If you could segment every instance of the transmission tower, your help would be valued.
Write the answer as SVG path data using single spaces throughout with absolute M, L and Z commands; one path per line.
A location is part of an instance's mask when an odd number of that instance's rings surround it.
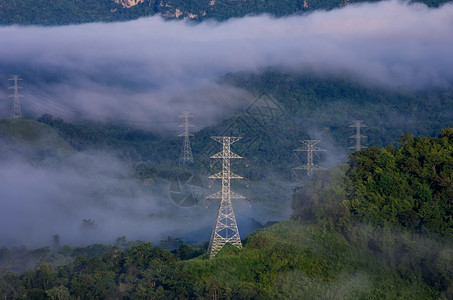
M 315 165 L 313 161 L 313 153 L 321 152 L 325 152 L 327 150 L 314 146 L 320 142 L 319 140 L 303 140 L 301 141 L 304 145 L 304 146 L 300 148 L 294 150 L 292 151 L 299 152 L 307 152 L 306 164 L 293 168 L 293 172 L 297 175 L 296 171 L 299 170 L 306 170 L 308 176 L 311 176 L 315 170 L 320 170 L 325 169 L 319 165 Z M 296 155 L 297 157 L 297 152 Z
M 14 94 L 9 96 L 10 98 L 14 98 L 12 113 L 12 117 L 14 118 L 18 118 L 22 117 L 22 115 L 19 101 L 19 97 L 23 97 L 21 96 L 18 91 L 22 87 L 18 86 L 18 81 L 21 80 L 20 75 L 12 75 L 10 79 L 8 80 L 14 81 L 14 85 L 8 88 L 8 89 L 12 89 L 14 90 Z
M 180 117 L 179 118 L 183 120 L 183 124 L 179 125 L 180 128 L 183 128 L 183 133 L 179 134 L 180 137 L 183 137 L 183 143 L 180 160 L 180 164 L 184 165 L 187 164 L 192 163 L 194 162 L 191 147 L 190 140 L 190 136 L 194 135 L 190 133 L 190 129 L 193 125 L 189 124 L 189 120 L 191 117 L 190 113 L 188 111 L 184 111 Z
M 230 179 L 246 179 L 230 171 L 231 163 L 231 159 L 243 158 L 231 151 L 231 145 L 241 139 L 243 137 L 236 137 L 216 136 L 211 138 L 223 145 L 223 151 L 211 156 L 211 159 L 222 159 L 222 171 L 209 177 L 211 179 L 221 179 L 221 190 L 207 197 L 209 199 L 221 199 L 216 221 L 210 240 L 208 251 L 210 258 L 215 256 L 225 244 L 229 243 L 238 248 L 242 248 L 242 246 L 236 221 L 231 201 L 231 199 L 244 199 L 246 198 L 230 190 Z
M 362 125 L 363 121 L 359 120 L 354 120 L 352 125 L 348 126 L 356 129 L 356 134 L 352 136 L 351 136 L 348 138 L 355 139 L 355 145 L 348 148 L 355 151 L 359 151 L 366 148 L 366 147 L 362 145 L 361 140 L 362 139 L 367 137 L 363 135 L 361 135 L 360 130 L 360 128 L 365 127 L 367 126 L 363 124 Z

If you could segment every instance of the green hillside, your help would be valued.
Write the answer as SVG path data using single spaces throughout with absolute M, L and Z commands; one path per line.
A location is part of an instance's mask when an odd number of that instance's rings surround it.
M 210 261 L 205 256 L 189 259 L 199 250 L 183 244 L 174 252 L 152 247 L 149 243 L 140 243 L 122 251 L 115 247 L 101 257 L 87 258 L 79 257 L 69 264 L 53 268 L 49 263 L 39 263 L 34 270 L 29 270 L 21 274 L 5 273 L 0 278 L 0 294 L 8 299 L 99 299 L 333 299 L 448 299 L 453 295 L 450 283 L 452 272 L 451 247 L 439 243 L 423 241 L 415 242 L 409 238 L 403 239 L 395 233 L 374 231 L 383 238 L 374 243 L 386 244 L 392 238 L 398 246 L 406 247 L 406 252 L 377 252 L 371 247 L 346 239 L 344 235 L 314 224 L 286 221 L 256 232 L 249 236 L 242 250 L 226 247 Z M 362 236 L 373 231 L 362 230 Z M 427 264 L 428 268 L 424 269 L 420 262 Z M 59 252 L 62 256 L 66 249 Z
M 413 137 L 409 134 L 403 135 L 400 139 L 400 147 L 388 146 L 382 149 L 374 147 L 351 154 L 350 159 L 347 165 L 327 172 L 321 172 L 297 192 L 293 200 L 294 218 L 311 219 L 323 224 L 339 227 L 346 227 L 357 222 L 363 222 L 382 228 L 402 228 L 409 232 L 436 234 L 453 239 L 453 129 L 444 129 L 438 138 L 424 137 Z
M 23 118 L 19 118 L 17 119 L 0 119 L 0 139 L 1 143 L 0 147 L 1 151 L 1 158 L 4 159 L 14 155 L 15 156 L 19 155 L 23 158 L 32 160 L 53 157 L 61 157 L 75 152 L 75 150 L 49 126 L 45 124 L 36 121 Z
M 197 132 L 191 140 L 195 160 L 200 163 L 202 168 L 209 164 L 208 154 L 220 148 L 209 137 L 221 134 L 229 134 L 243 136 L 242 140 L 234 145 L 234 149 L 250 161 L 249 168 L 242 170 L 250 180 L 263 178 L 259 174 L 266 170 L 275 171 L 289 179 L 290 169 L 299 163 L 291 151 L 300 146 L 300 139 L 321 139 L 319 146 L 328 148 L 327 155 L 334 156 L 335 161 L 345 161 L 351 141 L 350 137 L 354 132 L 350 126 L 353 120 L 364 120 L 365 127 L 362 133 L 367 136 L 364 145 L 382 147 L 389 144 L 396 145 L 399 137 L 409 131 L 416 136 L 435 136 L 444 128 L 451 126 L 453 118 L 453 93 L 449 91 L 427 91 L 417 92 L 393 89 L 384 89 L 359 83 L 355 80 L 333 76 L 325 78 L 310 74 L 291 73 L 269 68 L 258 74 L 251 74 L 247 72 L 228 74 L 219 80 L 219 84 L 229 85 L 243 89 L 255 96 L 233 115 Z M 150 176 L 159 165 L 174 166 L 180 154 L 181 140 L 177 137 L 162 138 L 155 134 L 120 124 L 111 125 L 89 124 L 90 123 L 75 125 L 45 114 L 37 120 L 50 125 L 70 144 L 78 150 L 96 147 L 114 149 L 117 155 L 130 161 L 140 163 L 142 177 L 146 176 L 146 166 L 149 166 Z
M 348 1 L 340 0 L 321 1 L 317 0 L 269 0 L 265 1 L 253 0 L 241 0 L 237 1 L 223 0 L 212 1 L 208 0 L 192 0 L 188 1 L 176 0 L 147 0 L 131 8 L 125 8 L 111 0 L 54 0 L 50 1 L 44 0 L 0 0 L 0 24 L 4 25 L 19 24 L 59 25 L 70 24 L 77 24 L 91 22 L 105 22 L 130 20 L 146 16 L 159 15 L 169 19 L 192 19 L 198 21 L 208 19 L 225 20 L 231 18 L 264 13 L 276 16 L 284 16 L 316 10 L 328 10 L 341 7 L 348 4 L 377 1 L 352 0 Z M 420 0 L 414 2 L 421 2 L 429 6 L 435 7 L 450 1 L 446 0 Z
M 207 258 L 205 245 L 181 245 L 171 252 L 144 242 L 127 243 L 124 237 L 118 239 L 115 246 L 93 245 L 81 250 L 56 244 L 52 251 L 48 247 L 29 251 L 22 249 L 0 249 L 0 261 L 10 258 L 22 263 L 15 253 L 19 252 L 34 268 L 19 274 L 3 271 L 0 280 L 0 294 L 7 299 L 259 299 L 449 299 L 453 297 L 452 181 L 453 171 L 453 129 L 445 129 L 437 138 L 403 135 L 399 141 L 401 147 L 388 146 L 382 149 L 374 147 L 351 154 L 347 165 L 317 173 L 306 185 L 295 190 L 293 201 L 293 220 L 278 223 L 270 227 L 258 230 L 248 236 L 241 250 L 226 246 L 212 259 Z
M 393 89 L 383 89 L 359 83 L 351 79 L 331 76 L 327 78 L 308 74 L 285 72 L 270 68 L 258 74 L 242 73 L 227 74 L 219 80 L 219 84 L 231 85 L 249 91 L 255 97 L 235 114 L 209 127 L 201 129 L 191 139 L 193 154 L 196 163 L 192 171 L 205 175 L 212 173 L 209 156 L 221 149 L 210 137 L 220 135 L 244 136 L 242 140 L 232 146 L 235 151 L 249 160 L 248 168 L 243 164 L 234 165 L 235 171 L 249 179 L 250 187 L 244 187 L 237 183 L 235 188 L 238 192 L 248 196 L 253 202 L 262 204 L 269 213 L 275 216 L 274 220 L 281 220 L 282 211 L 287 215 L 291 190 L 289 186 L 292 179 L 291 168 L 304 163 L 305 156 L 298 160 L 292 151 L 301 146 L 300 139 L 321 139 L 319 147 L 326 149 L 327 153 L 321 153 L 317 163 L 329 167 L 345 162 L 352 142 L 349 137 L 355 132 L 349 127 L 354 119 L 364 120 L 363 134 L 367 136 L 363 143 L 369 147 L 382 147 L 389 144 L 397 145 L 398 138 L 406 132 L 411 132 L 416 136 L 436 136 L 442 128 L 452 126 L 453 114 L 453 93 L 449 91 L 417 92 Z M 178 164 L 181 148 L 181 137 L 161 137 L 151 132 L 132 128 L 124 124 L 72 124 L 46 114 L 37 120 L 52 127 L 72 146 L 79 151 L 98 149 L 109 152 L 134 166 L 136 178 L 141 181 L 158 182 L 182 172 Z M 270 114 L 269 107 L 275 110 Z

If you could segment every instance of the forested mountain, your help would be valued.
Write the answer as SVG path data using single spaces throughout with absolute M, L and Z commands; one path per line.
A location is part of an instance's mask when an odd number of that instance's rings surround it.
M 355 132 L 350 126 L 355 119 L 364 120 L 365 126 L 362 130 L 364 145 L 382 147 L 390 143 L 396 146 L 398 138 L 409 131 L 416 136 L 434 136 L 443 128 L 450 126 L 453 118 L 453 95 L 448 91 L 412 92 L 377 88 L 358 83 L 351 79 L 335 77 L 325 78 L 270 69 L 259 74 L 243 73 L 229 74 L 220 79 L 218 83 L 243 88 L 256 96 L 255 100 L 245 106 L 234 115 L 212 126 L 199 130 L 191 139 L 195 164 L 191 171 L 206 175 L 211 173 L 209 156 L 217 152 L 220 146 L 209 137 L 223 134 L 244 137 L 241 141 L 233 145 L 233 149 L 248 159 L 249 167 L 237 164 L 236 171 L 249 179 L 250 187 L 238 186 L 238 191 L 247 195 L 254 203 L 263 205 L 263 209 L 273 216 L 270 220 L 279 220 L 288 215 L 292 176 L 291 169 L 306 162 L 303 155 L 298 159 L 292 151 L 301 146 L 300 139 L 320 139 L 319 147 L 327 150 L 315 162 L 328 168 L 346 161 L 349 149 L 353 142 L 349 137 Z M 142 129 L 135 129 L 125 124 L 100 124 L 86 123 L 72 124 L 52 115 L 43 115 L 37 120 L 50 126 L 77 151 L 105 151 L 133 166 L 135 177 L 142 182 L 162 182 L 183 171 L 178 164 L 181 148 L 181 138 L 169 136 L 163 137 Z M 275 201 L 280 196 L 281 201 Z
M 8 47 L 2 52 L 0 94 L 2 116 L 7 116 L 12 97 L 18 105 L 20 87 L 23 118 L 0 120 L 0 197 L 2 205 L 0 224 L 0 299 L 419 299 L 453 299 L 453 94 L 449 50 L 451 4 L 436 10 L 394 1 L 372 5 L 357 5 L 372 1 L 350 0 L 189 0 L 152 0 L 136 1 L 92 0 L 0 0 L 0 21 Z M 231 161 L 232 172 L 248 179 L 232 182 L 233 192 L 246 196 L 233 202 L 243 248 L 225 247 L 211 260 L 205 252 L 219 202 L 205 198 L 220 189 L 221 183 L 208 181 L 221 167 L 220 160 L 210 159 L 222 148 L 211 136 L 242 136 L 231 150 L 247 159 Z M 182 109 L 198 110 L 196 128 L 190 138 L 195 164 L 180 165 L 181 144 L 176 117 Z M 312 156 L 318 169 L 312 177 L 292 169 L 309 161 L 305 151 L 295 151 L 303 140 L 318 140 L 319 151 Z M 352 152 L 353 120 L 364 120 L 362 151 Z M 11 84 L 5 74 L 22 74 L 24 82 Z M 112 24 L 43 27 L 91 22 L 117 22 Z M 437 8 L 448 1 L 413 1 Z M 270 15 L 221 23 L 211 22 L 262 14 Z M 162 16 L 136 22 L 119 23 L 147 16 Z M 206 23 L 169 22 L 165 20 L 189 20 Z M 316 10 L 335 10 L 331 13 L 308 14 Z M 304 18 L 277 18 L 304 14 Z M 317 25 L 307 30 L 318 15 Z M 368 22 L 367 13 L 375 15 Z
M 403 228 L 409 232 L 431 234 L 435 233 L 442 236 L 453 237 L 453 207 L 452 203 L 453 195 L 453 129 L 444 129 L 437 138 L 425 137 L 414 137 L 410 134 L 403 135 L 400 139 L 398 148 L 392 145 L 382 149 L 375 147 L 352 153 L 348 165 L 317 174 L 308 184 L 298 191 L 293 200 L 294 218 L 315 219 L 319 222 L 336 227 L 347 226 L 348 223 L 362 222 L 382 228 Z
M 316 299 L 337 298 L 360 299 L 366 298 L 449 299 L 453 296 L 453 249 L 451 212 L 453 152 L 453 129 L 444 129 L 438 138 L 415 138 L 404 134 L 399 141 L 400 147 L 372 148 L 351 154 L 349 162 L 343 167 L 320 172 L 303 187 L 297 189 L 293 199 L 293 220 L 284 222 L 259 230 L 248 236 L 242 250 L 225 246 L 211 261 L 203 253 L 207 245 L 180 245 L 172 252 L 143 242 L 126 243 L 125 237 L 119 238 L 114 246 L 94 245 L 85 249 L 54 245 L 52 250 L 44 248 L 28 252 L 24 249 L 17 251 L 36 264 L 36 268 L 19 274 L 7 272 L 0 277 L 0 292 L 6 299 L 75 299 L 80 298 L 147 299 L 151 298 L 182 299 L 234 298 L 249 299 L 277 299 L 300 298 Z M 56 267 L 44 261 L 57 262 L 74 259 L 74 255 L 81 255 L 70 263 Z M 14 253 L 3 247 L 0 252 L 0 259 L 14 257 Z
M 35 299 L 115 298 L 120 299 L 175 298 L 230 298 L 257 299 L 302 297 L 307 298 L 366 298 L 449 299 L 453 296 L 452 185 L 453 163 L 453 129 L 444 129 L 438 137 L 419 137 L 422 133 L 432 136 L 435 129 L 450 122 L 452 98 L 448 91 L 414 92 L 378 89 L 349 80 L 336 78 L 325 79 L 270 70 L 259 75 L 244 73 L 226 75 L 220 82 L 245 88 L 257 95 L 256 101 L 245 110 L 220 123 L 197 132 L 193 139 L 194 153 L 200 161 L 199 170 L 209 173 L 203 162 L 210 150 L 205 149 L 210 135 L 225 132 L 243 134 L 258 133 L 259 138 L 244 141 L 245 147 L 236 151 L 250 158 L 250 168 L 238 169 L 238 173 L 249 176 L 253 201 L 265 203 L 277 210 L 284 206 L 286 194 L 291 191 L 290 185 L 275 186 L 276 173 L 290 179 L 290 168 L 298 163 L 289 157 L 299 138 L 308 138 L 317 131 L 310 131 L 309 124 L 318 129 L 322 137 L 335 136 L 329 140 L 330 149 L 346 152 L 351 131 L 348 125 L 353 116 L 365 119 L 368 127 L 363 129 L 368 138 L 368 149 L 350 154 L 346 164 L 338 166 L 342 159 L 329 162 L 335 167 L 315 174 L 303 187 L 296 188 L 292 201 L 292 219 L 257 231 L 248 236 L 241 251 L 226 247 L 211 261 L 205 256 L 206 244 L 181 244 L 181 240 L 169 238 L 158 246 L 145 242 L 127 242 L 123 236 L 113 245 L 93 245 L 86 247 L 72 247 L 60 244 L 58 235 L 50 247 L 29 250 L 24 247 L 1 248 L 0 253 L 1 268 L 0 294 L 8 299 L 30 298 Z M 61 160 L 75 151 L 111 151 L 116 157 L 133 164 L 136 178 L 144 184 L 159 181 L 178 169 L 175 158 L 180 154 L 180 139 L 166 138 L 119 124 L 115 125 L 85 123 L 75 125 L 45 114 L 37 122 L 26 120 L 3 120 L 0 124 L 3 139 L 29 144 L 31 149 L 66 149 L 70 152 L 47 152 Z M 260 115 L 252 108 L 263 107 L 266 102 L 274 110 L 275 115 Z M 399 140 L 390 139 L 405 129 L 411 129 L 419 135 L 403 134 Z M 390 122 L 393 115 L 406 115 L 404 122 Z M 276 143 L 266 143 L 270 136 L 278 138 Z M 32 161 L 35 166 L 41 164 L 39 155 Z M 391 141 L 391 145 L 381 149 L 383 142 Z M 285 153 L 275 157 L 272 151 Z M 29 270 L 22 272 L 24 262 Z M 431 100 L 429 105 L 424 101 L 427 96 Z M 303 120 L 294 126 L 294 120 Z M 43 144 L 40 137 L 47 138 Z
M 75 24 L 93 22 L 126 21 L 146 16 L 159 15 L 168 19 L 190 19 L 198 21 L 206 19 L 224 20 L 232 18 L 264 13 L 279 17 L 316 10 L 328 10 L 356 3 L 377 1 L 351 0 L 331 0 L 327 1 L 309 0 L 287 0 L 283 1 L 275 0 L 262 1 L 258 0 L 250 1 L 242 0 L 238 1 L 222 0 L 192 0 L 188 1 L 176 0 L 148 0 L 141 2 L 134 6 L 126 8 L 112 0 L 91 0 L 87 1 L 77 0 L 55 0 L 51 1 L 41 0 L 0 0 L 0 24 L 7 25 L 15 24 L 54 25 Z M 437 6 L 450 1 L 446 0 L 422 0 L 414 2 L 421 2 L 429 6 Z
M 256 176 L 253 171 L 256 167 L 273 169 L 286 176 L 290 174 L 289 170 L 299 162 L 292 154 L 294 148 L 300 147 L 300 139 L 321 139 L 320 146 L 330 151 L 326 153 L 328 165 L 334 165 L 337 161 L 345 160 L 353 141 L 349 137 L 355 132 L 350 126 L 353 120 L 363 120 L 366 127 L 361 130 L 367 138 L 363 141 L 366 146 L 382 147 L 388 144 L 395 144 L 401 135 L 410 132 L 416 136 L 436 136 L 441 129 L 450 126 L 453 118 L 453 93 L 447 90 L 413 92 L 406 90 L 386 89 L 361 83 L 351 78 L 332 75 L 328 77 L 280 71 L 273 68 L 268 68 L 259 73 L 244 72 L 228 74 L 219 79 L 217 83 L 244 89 L 252 94 L 255 98 L 221 122 L 199 130 L 191 140 L 195 160 L 204 166 L 206 155 L 215 150 L 215 142 L 210 141 L 210 136 L 226 133 L 245 137 L 234 148 L 252 162 L 246 174 L 252 181 Z M 43 115 L 37 120 L 52 127 L 73 147 L 79 150 L 94 148 L 112 148 L 118 156 L 133 162 L 153 162 L 159 164 L 176 164 L 180 153 L 181 138 L 168 136 L 164 137 L 139 129 L 134 129 L 128 124 L 108 125 L 84 123 L 76 125 L 50 115 Z M 269 143 L 269 138 L 275 142 Z

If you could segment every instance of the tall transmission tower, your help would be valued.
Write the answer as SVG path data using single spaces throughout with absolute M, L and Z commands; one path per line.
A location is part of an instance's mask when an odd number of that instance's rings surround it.
M 21 80 L 20 75 L 12 75 L 10 79 L 8 80 L 13 81 L 14 81 L 14 85 L 8 88 L 8 89 L 12 89 L 14 90 L 14 94 L 7 97 L 14 98 L 12 113 L 12 117 L 14 118 L 18 118 L 22 117 L 22 115 L 19 101 L 19 97 L 23 97 L 19 93 L 20 86 L 18 86 L 18 81 Z
M 355 151 L 359 151 L 366 148 L 366 147 L 362 145 L 361 140 L 362 139 L 366 138 L 366 136 L 360 134 L 360 128 L 365 127 L 367 126 L 363 124 L 362 125 L 363 121 L 359 120 L 354 120 L 352 125 L 348 126 L 356 129 L 356 134 L 352 136 L 351 136 L 348 138 L 355 139 L 355 145 L 348 148 Z
M 179 118 L 183 120 L 183 124 L 179 125 L 180 128 L 183 128 L 183 133 L 179 134 L 180 137 L 183 137 L 183 142 L 180 160 L 180 164 L 184 165 L 187 164 L 192 163 L 194 162 L 191 147 L 190 140 L 190 136 L 194 136 L 194 135 L 190 133 L 190 129 L 193 125 L 189 124 L 189 119 L 192 117 L 188 111 L 184 111 L 180 117 Z
M 236 221 L 231 201 L 231 199 L 244 199 L 246 198 L 230 190 L 231 179 L 246 179 L 230 171 L 231 163 L 231 159 L 244 158 L 231 151 L 231 145 L 241 139 L 242 137 L 213 136 L 215 137 L 210 137 L 223 145 L 222 151 L 210 157 L 212 159 L 222 159 L 222 171 L 209 177 L 211 179 L 221 179 L 221 190 L 207 197 L 209 199 L 221 199 L 215 225 L 211 235 L 208 251 L 210 258 L 214 257 L 221 249 L 225 244 L 229 243 L 238 248 L 242 248 L 242 246 Z
M 292 151 L 299 152 L 307 152 L 306 164 L 293 168 L 293 171 L 297 176 L 296 171 L 299 170 L 306 170 L 308 176 L 311 176 L 315 170 L 320 170 L 324 169 L 324 168 L 318 165 L 314 164 L 313 159 L 313 153 L 321 152 L 325 152 L 327 150 L 314 146 L 320 142 L 319 140 L 303 140 L 301 141 L 304 145 L 304 146 L 300 148 L 294 150 Z M 297 152 L 296 155 L 297 157 Z

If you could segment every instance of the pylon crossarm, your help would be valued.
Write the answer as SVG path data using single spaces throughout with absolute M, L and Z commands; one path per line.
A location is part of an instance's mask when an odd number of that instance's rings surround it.
M 293 150 L 293 151 L 304 152 L 326 152 L 327 150 L 317 147 L 301 147 L 303 148 L 298 148 Z
M 231 172 L 228 174 L 223 174 L 223 172 L 218 172 L 220 173 L 217 173 L 208 177 L 210 179 L 221 179 L 225 178 L 236 179 L 244 179 L 244 177 Z
M 231 192 L 230 195 L 231 199 L 247 199 L 247 198 L 241 195 L 234 192 Z
M 244 177 L 231 172 L 229 174 L 229 178 L 232 179 L 245 179 Z
M 295 170 L 306 170 L 310 167 L 306 165 L 302 165 L 300 166 L 298 166 L 291 169 Z
M 232 137 L 216 136 L 211 137 L 211 138 L 220 143 L 223 143 L 225 141 L 229 143 L 230 144 L 234 143 L 243 138 L 241 137 Z
M 209 179 L 222 179 L 223 177 L 223 173 L 221 172 L 214 174 L 210 176 L 209 175 Z
M 220 191 L 218 192 L 217 192 L 206 197 L 208 199 L 221 199 L 222 197 L 221 191 Z
M 193 138 L 194 134 L 188 133 L 189 134 L 181 133 L 183 134 L 179 134 L 178 137 L 182 137 L 189 136 L 189 137 L 192 136 Z
M 224 152 L 220 152 L 210 157 L 212 159 L 221 159 L 225 158 L 230 159 L 237 159 L 242 158 L 240 159 L 244 158 L 232 152 L 229 152 L 226 156 Z

